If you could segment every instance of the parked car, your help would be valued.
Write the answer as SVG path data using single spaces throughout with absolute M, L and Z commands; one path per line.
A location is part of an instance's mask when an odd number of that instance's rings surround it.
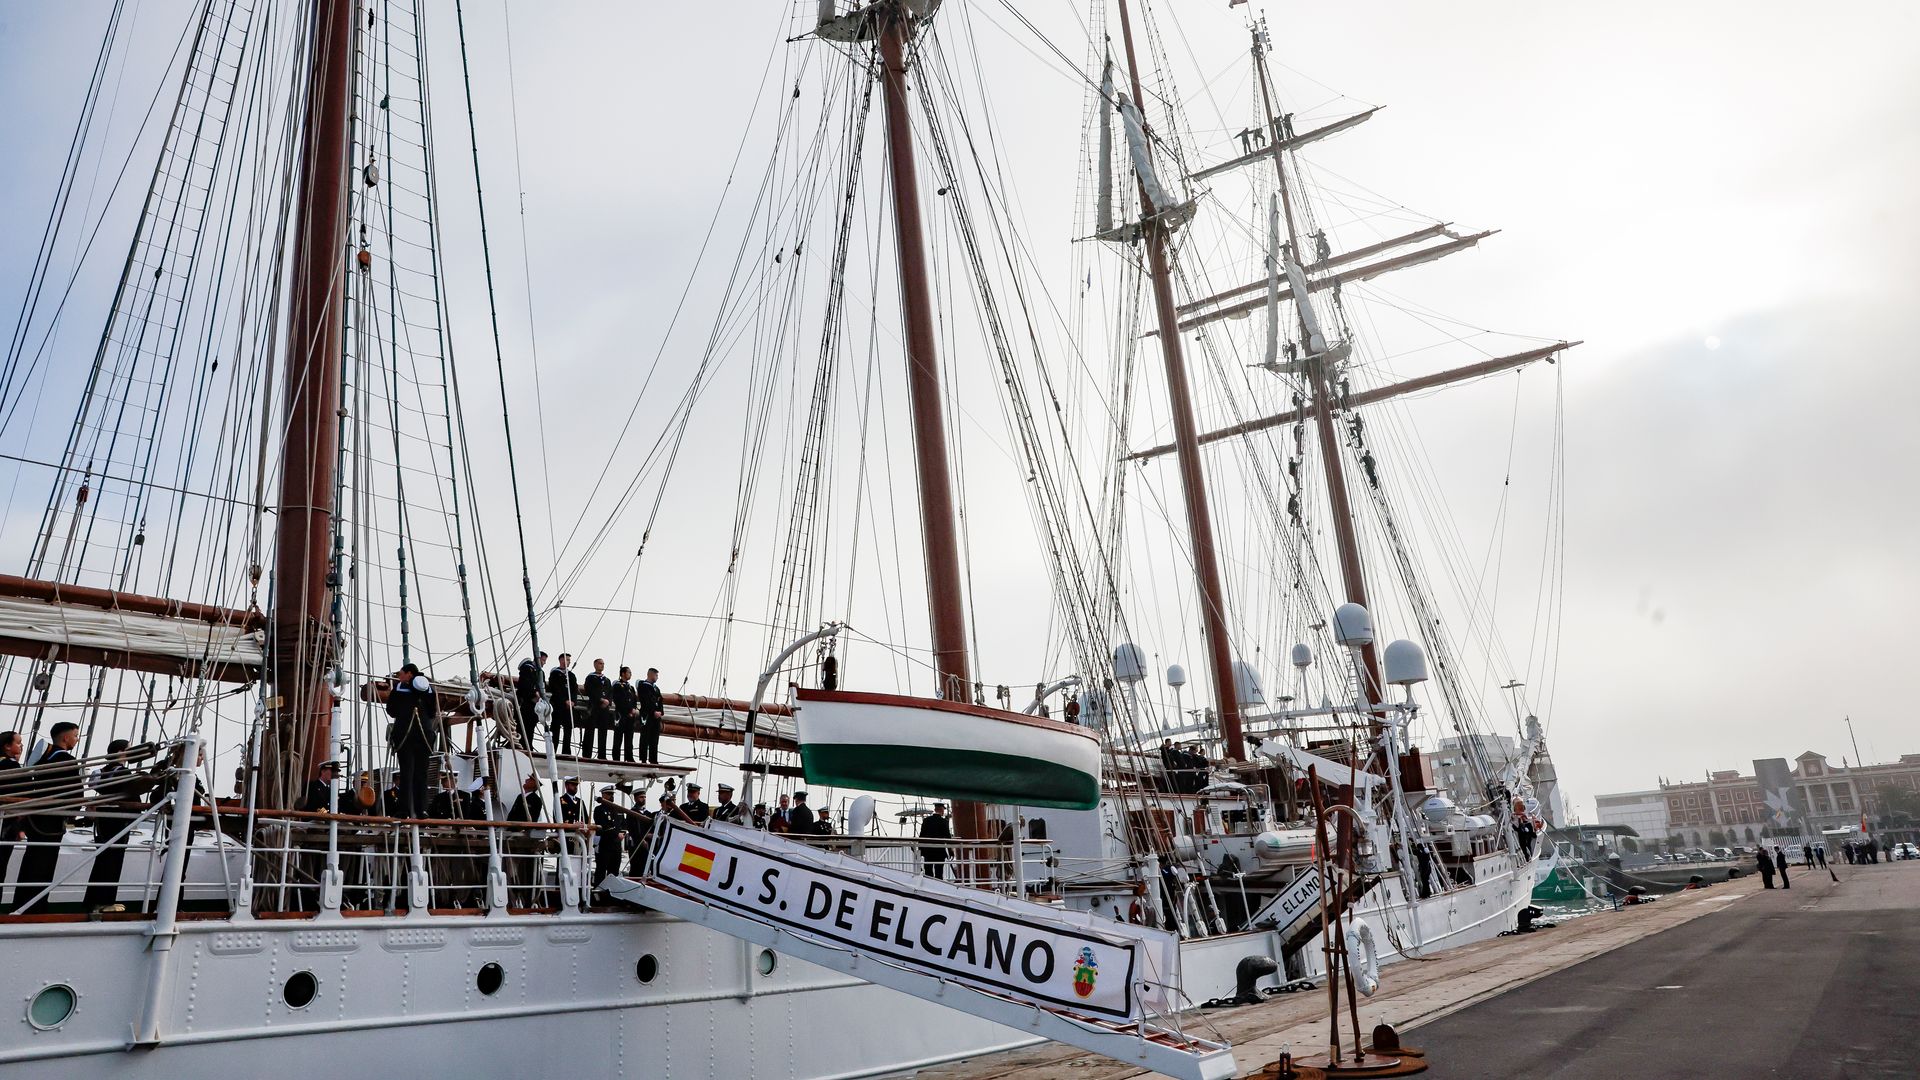
M 1730 861 L 1736 857 L 1736 853 L 1733 849 L 1726 847 L 1720 847 L 1713 850 L 1714 857 L 1719 860 Z
M 1920 848 L 1909 842 L 1902 842 L 1895 845 L 1891 857 L 1897 860 L 1920 859 Z

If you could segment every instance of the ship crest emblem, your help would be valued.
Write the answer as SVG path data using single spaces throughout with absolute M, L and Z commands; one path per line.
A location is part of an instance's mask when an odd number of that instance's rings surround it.
M 1073 971 L 1073 987 L 1076 994 L 1083 998 L 1090 997 L 1094 990 L 1097 977 L 1098 962 L 1091 947 L 1083 947 L 1079 952 Z

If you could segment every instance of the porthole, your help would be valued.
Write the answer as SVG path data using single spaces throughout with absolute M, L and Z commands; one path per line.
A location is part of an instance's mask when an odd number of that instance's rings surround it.
M 658 960 L 653 954 L 646 954 L 640 957 L 636 965 L 636 977 L 642 984 L 649 984 L 654 981 L 658 974 Z
M 760 975 L 769 976 L 774 972 L 777 966 L 777 956 L 772 950 L 764 949 L 758 955 L 756 962 L 756 967 Z
M 303 1008 L 310 1004 L 317 994 L 317 979 L 311 971 L 299 971 L 287 979 L 283 986 L 283 1001 L 291 1008 L 298 1009 Z
M 499 963 L 489 962 L 480 969 L 476 978 L 476 988 L 484 995 L 490 996 L 498 992 L 504 983 L 505 975 L 504 969 Z
M 26 1017 L 32 1026 L 40 1030 L 50 1030 L 58 1027 L 71 1017 L 77 1006 L 77 995 L 71 987 L 63 984 L 52 984 L 43 988 L 30 999 Z

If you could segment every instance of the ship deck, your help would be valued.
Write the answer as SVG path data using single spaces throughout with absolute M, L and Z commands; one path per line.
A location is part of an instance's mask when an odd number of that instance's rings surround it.
M 1909 960 L 1920 953 L 1920 861 L 1836 867 L 1837 884 L 1823 872 L 1794 869 L 1793 889 L 1765 891 L 1754 877 L 1660 898 L 1656 903 L 1576 918 L 1550 930 L 1495 939 L 1385 969 L 1380 994 L 1360 1002 L 1361 1025 L 1392 1022 L 1408 1045 L 1426 1050 L 1433 1079 L 1520 1076 L 1573 1080 L 1625 1076 L 1911 1076 L 1920 1045 L 1920 967 Z M 1286 994 L 1260 1005 L 1188 1016 L 1190 1031 L 1230 1039 L 1243 1076 L 1269 1064 L 1285 1049 L 1302 1056 L 1324 1051 L 1327 1033 L 1325 992 Z M 922 1080 L 1117 1080 L 1150 1074 L 1056 1044 L 1044 1044 L 921 1072 Z

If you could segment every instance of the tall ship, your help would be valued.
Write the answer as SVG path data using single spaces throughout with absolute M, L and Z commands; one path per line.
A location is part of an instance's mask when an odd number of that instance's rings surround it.
M 1524 663 L 1501 642 L 1488 562 L 1467 552 L 1406 410 L 1432 390 L 1498 376 L 1518 380 L 1571 342 L 1497 350 L 1375 282 L 1471 248 L 1490 234 L 1426 220 L 1311 166 L 1313 151 L 1376 114 L 1335 101 L 1289 112 L 1265 20 L 1238 12 L 1155 20 L 1148 4 L 1097 0 L 1072 23 L 1078 56 L 1008 3 L 885 0 L 770 6 L 781 31 L 712 224 L 657 354 L 597 362 L 592 444 L 577 511 L 558 512 L 537 354 L 507 304 L 526 268 L 509 268 L 475 85 L 494 88 L 460 1 L 197 2 L 173 42 L 167 84 L 126 140 L 116 73 L 158 39 L 112 4 L 0 370 L 0 447 L 16 492 L 45 493 L 37 523 L 9 514 L 0 598 L 0 757 L 0 994 L 23 1010 L 0 1075 L 143 1076 L 214 1070 L 331 1077 L 346 1059 L 452 1072 L 796 1078 L 888 1076 L 1049 1037 L 1196 1080 L 1234 1074 L 1201 1012 L 1343 977 L 1371 993 L 1381 965 L 1498 935 L 1528 902 L 1552 765 L 1522 675 L 1549 679 L 1559 620 L 1559 383 L 1551 385 L 1539 597 Z M 1164 29 L 1231 42 L 1232 78 L 1209 72 L 1207 124 L 1194 126 Z M 1366 338 L 1390 307 L 1478 357 L 1455 367 Z M 1074 95 L 996 103 L 988 70 L 1033 56 Z M 1072 155 L 1015 145 L 1001 119 L 1015 105 L 1080 131 Z M 1036 228 L 1024 208 L 1044 187 L 1072 212 Z M 1476 736 L 1511 725 L 1516 752 L 1492 762 Z

